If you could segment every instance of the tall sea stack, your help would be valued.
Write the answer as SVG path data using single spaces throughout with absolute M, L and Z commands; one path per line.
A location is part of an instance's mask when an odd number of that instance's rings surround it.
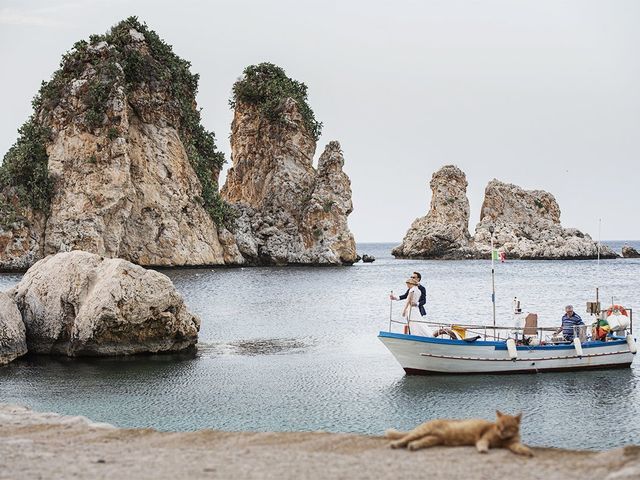
M 469 220 L 469 202 L 466 194 L 467 182 L 466 175 L 458 167 L 447 164 L 433 174 L 430 184 L 432 194 L 429 211 L 426 215 L 415 220 L 407 232 L 401 245 L 393 249 L 392 254 L 397 257 L 404 258 L 430 258 L 453 259 L 463 258 L 469 254 L 469 248 L 470 236 L 468 228 Z
M 78 249 L 110 257 L 119 257 L 141 265 L 200 265 L 244 262 L 225 226 L 227 209 L 218 194 L 217 178 L 225 158 L 216 150 L 214 135 L 203 128 L 195 101 L 199 77 L 190 72 L 190 64 L 173 53 L 172 48 L 133 16 L 113 27 L 107 34 L 92 36 L 89 41 L 79 41 L 63 58 L 60 68 L 42 88 L 34 100 L 34 113 L 21 129 L 18 141 L 6 155 L 0 171 L 0 268 L 26 268 L 46 254 Z
M 251 264 L 352 264 L 356 258 L 355 241 L 347 225 L 347 217 L 352 211 L 350 180 L 342 170 L 344 159 L 338 142 L 330 142 L 321 156 L 317 171 L 312 164 L 321 127 L 307 103 L 306 85 L 289 78 L 281 68 L 271 64 L 265 63 L 248 67 L 234 86 L 232 105 L 235 109 L 231 135 L 232 167 L 229 171 L 222 192 L 223 199 L 234 206 L 236 215 L 234 232 L 240 251 Z

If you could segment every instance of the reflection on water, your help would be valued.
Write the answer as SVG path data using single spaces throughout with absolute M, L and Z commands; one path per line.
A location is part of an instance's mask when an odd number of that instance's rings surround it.
M 389 246 L 368 246 L 365 251 L 377 257 L 376 263 L 345 268 L 265 268 L 166 270 L 192 310 L 203 319 L 197 356 L 154 355 L 114 359 L 73 359 L 32 356 L 0 369 L 0 401 L 25 404 L 35 408 L 81 415 L 122 426 L 182 430 L 209 428 L 232 430 L 319 430 L 381 434 L 387 427 L 408 428 L 428 419 L 446 417 L 494 417 L 496 408 L 508 412 L 524 411 L 523 437 L 530 444 L 578 448 L 602 448 L 640 442 L 640 368 L 637 358 L 631 369 L 614 371 L 502 376 L 407 377 L 375 335 L 389 324 L 388 291 L 400 291 L 404 279 L 411 271 L 420 271 L 426 279 L 430 318 L 485 321 L 490 317 L 490 278 L 487 274 L 487 261 L 445 262 L 394 260 L 388 257 Z M 573 303 L 581 314 L 597 283 L 604 298 L 615 294 L 615 302 L 640 307 L 640 259 L 596 262 L 510 262 L 497 266 L 498 323 L 509 324 L 511 299 L 516 295 L 523 300 L 525 310 L 539 313 L 543 327 L 558 324 L 563 304 Z M 0 277 L 0 290 L 20 280 L 18 275 Z
M 241 340 L 225 343 L 207 343 L 199 342 L 197 354 L 200 357 L 209 357 L 219 355 L 238 355 L 253 356 L 283 354 L 300 353 L 304 350 L 312 346 L 313 342 L 300 339 L 290 338 L 273 338 L 271 339 L 263 339 Z
M 231 346 L 235 348 L 236 353 L 240 355 L 268 355 L 284 353 L 295 351 L 299 351 L 303 349 L 307 346 L 304 342 L 294 339 L 255 339 L 257 340 L 239 341 L 230 343 Z

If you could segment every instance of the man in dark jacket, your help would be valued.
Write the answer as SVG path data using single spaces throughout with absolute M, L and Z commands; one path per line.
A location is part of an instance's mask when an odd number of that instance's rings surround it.
M 426 311 L 424 307 L 426 303 L 426 288 L 420 283 L 421 279 L 421 274 L 417 272 L 412 272 L 414 273 L 410 277 L 418 282 L 417 288 L 418 287 L 421 293 L 419 300 L 417 305 L 421 316 L 426 316 Z M 407 298 L 409 291 L 408 289 L 404 294 L 398 297 L 394 295 L 390 295 L 390 299 L 395 300 L 403 300 Z

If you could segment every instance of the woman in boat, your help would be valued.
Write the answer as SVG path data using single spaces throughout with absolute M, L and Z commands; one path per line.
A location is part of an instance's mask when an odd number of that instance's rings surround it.
M 423 335 L 422 330 L 418 324 L 410 322 L 413 320 L 417 320 L 422 319 L 418 308 L 421 292 L 418 287 L 420 283 L 414 278 L 412 277 L 406 280 L 407 291 L 405 304 L 402 311 L 402 316 L 406 321 L 409 328 L 409 333 L 412 334 Z

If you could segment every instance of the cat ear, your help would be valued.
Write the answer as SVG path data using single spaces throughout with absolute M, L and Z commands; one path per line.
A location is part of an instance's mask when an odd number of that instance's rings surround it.
M 519 412 L 517 416 L 516 414 L 516 417 L 519 423 L 521 421 L 523 413 L 521 411 L 520 414 Z
M 503 413 L 498 410 L 496 410 L 496 412 L 497 418 L 501 418 L 503 415 Z

